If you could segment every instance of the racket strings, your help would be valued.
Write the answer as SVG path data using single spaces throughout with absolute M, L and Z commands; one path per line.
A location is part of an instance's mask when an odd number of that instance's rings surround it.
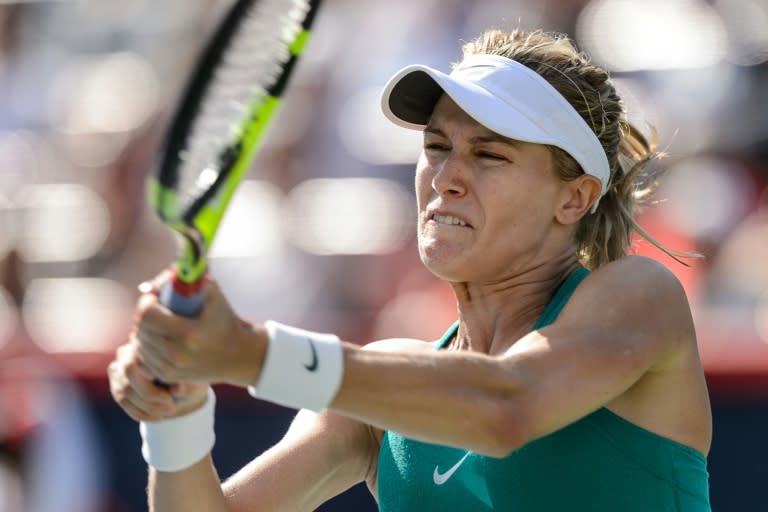
M 221 60 L 198 106 L 199 112 L 190 130 L 181 159 L 178 188 L 181 210 L 185 211 L 202 193 L 209 189 L 218 177 L 222 156 L 227 155 L 231 159 L 231 147 L 251 115 L 267 98 L 266 90 L 279 79 L 286 63 L 291 57 L 290 48 L 302 29 L 302 23 L 309 9 L 308 0 L 263 0 L 255 2 L 241 21 L 225 50 Z

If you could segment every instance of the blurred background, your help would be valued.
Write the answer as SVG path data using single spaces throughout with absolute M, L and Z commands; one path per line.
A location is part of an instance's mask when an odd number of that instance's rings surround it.
M 569 33 L 583 49 L 612 72 L 635 123 L 657 127 L 669 174 L 640 222 L 660 240 L 678 249 L 699 251 L 707 257 L 683 267 L 642 241 L 635 250 L 665 262 L 683 282 L 693 309 L 714 407 L 715 437 L 709 461 L 713 509 L 720 511 L 764 511 L 768 505 L 768 215 L 768 0 L 389 0 L 383 1 L 327 0 L 315 26 L 313 42 L 287 93 L 285 105 L 250 176 L 236 196 L 213 251 L 212 270 L 239 313 L 256 321 L 270 318 L 315 330 L 330 331 L 361 344 L 387 335 L 436 339 L 456 316 L 451 292 L 422 269 L 414 246 L 415 214 L 412 178 L 421 135 L 388 125 L 378 107 L 378 95 L 387 78 L 402 66 L 419 61 L 445 70 L 460 57 L 459 45 L 487 28 L 541 28 Z M 137 426 L 111 402 L 104 370 L 116 347 L 126 339 L 139 282 L 159 272 L 175 256 L 175 240 L 154 218 L 145 201 L 144 181 L 187 72 L 226 0 L 79 0 L 0 2 L 0 511 L 125 512 L 145 510 L 146 471 L 140 456 Z M 224 477 L 280 438 L 293 412 L 250 399 L 244 391 L 221 387 L 214 457 Z M 358 486 L 321 510 L 375 510 L 367 491 Z

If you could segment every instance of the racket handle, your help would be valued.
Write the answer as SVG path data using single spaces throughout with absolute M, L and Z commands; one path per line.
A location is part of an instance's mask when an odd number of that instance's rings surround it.
M 197 316 L 202 309 L 206 295 L 206 291 L 204 286 L 205 280 L 205 275 L 201 276 L 198 280 L 192 283 L 186 283 L 182 281 L 174 274 L 171 280 L 167 282 L 160 292 L 160 303 L 175 313 L 182 316 L 191 317 Z
M 205 273 L 196 281 L 192 283 L 186 283 L 180 280 L 176 274 L 174 273 L 172 278 L 162 288 L 159 295 L 160 303 L 176 314 L 188 317 L 193 317 L 198 315 L 202 309 L 206 296 L 205 284 Z M 155 385 L 168 389 L 171 385 L 155 377 L 154 381 Z

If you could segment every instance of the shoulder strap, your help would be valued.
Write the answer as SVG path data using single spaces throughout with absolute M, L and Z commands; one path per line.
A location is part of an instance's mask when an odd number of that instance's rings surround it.
M 452 324 L 440 339 L 435 346 L 434 350 L 440 350 L 446 347 L 446 346 L 455 335 L 458 329 L 459 325 L 459 321 L 457 320 Z
M 541 328 L 551 324 L 554 322 L 562 309 L 568 301 L 575 290 L 585 277 L 590 273 L 588 269 L 581 267 L 570 274 L 557 290 L 553 298 L 548 304 L 535 324 L 533 330 Z

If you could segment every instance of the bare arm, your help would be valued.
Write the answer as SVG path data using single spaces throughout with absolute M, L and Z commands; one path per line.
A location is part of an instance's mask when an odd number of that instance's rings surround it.
M 312 511 L 324 502 L 367 477 L 375 440 L 367 427 L 347 418 L 327 411 L 320 414 L 302 410 L 297 416 L 286 435 L 279 443 L 247 465 L 221 485 L 210 456 L 184 471 L 172 473 L 161 472 L 151 469 L 149 480 L 150 511 L 155 512 L 194 511 L 214 511 L 241 512 L 254 510 L 287 511 Z
M 696 341 L 683 288 L 667 270 L 645 258 L 630 257 L 608 264 L 587 278 L 572 297 L 554 324 L 517 340 L 497 340 L 512 347 L 500 356 L 469 352 L 383 352 L 359 349 L 355 344 L 344 344 L 344 372 L 342 385 L 330 407 L 338 413 L 384 430 L 393 430 L 418 440 L 464 448 L 488 455 L 502 456 L 527 442 L 562 427 L 618 397 L 650 371 L 659 368 L 687 342 Z M 168 381 L 202 378 L 210 381 L 224 381 L 243 386 L 258 380 L 267 344 L 264 330 L 257 326 L 242 334 L 221 335 L 221 321 L 204 330 L 198 322 L 171 316 L 161 308 L 155 306 L 146 312 L 142 325 L 150 342 L 144 344 L 143 358 L 152 368 L 153 373 Z M 228 351 L 235 362 L 226 363 Z M 208 364 L 217 358 L 222 364 Z
M 378 446 L 378 440 L 371 427 L 329 411 L 318 414 L 302 410 L 294 420 L 288 432 L 280 442 L 241 470 L 222 486 L 209 454 L 190 467 L 178 472 L 163 472 L 150 468 L 148 493 L 151 512 L 233 512 L 251 510 L 313 510 L 323 502 L 369 476 Z M 195 410 L 203 403 L 207 386 L 200 384 L 177 384 L 172 387 L 175 403 L 167 390 L 154 385 L 151 375 L 138 356 L 138 349 L 135 340 L 119 348 L 116 360 L 109 367 L 110 386 L 114 398 L 132 418 L 142 421 L 158 421 Z
M 176 472 L 160 472 L 150 466 L 148 489 L 149 511 L 154 512 L 169 512 L 186 510 L 192 512 L 202 511 L 211 512 L 222 512 L 231 510 L 227 504 L 219 484 L 219 479 L 209 454 L 196 464 L 182 471 Z
M 460 447 L 491 455 L 502 456 L 531 440 L 563 427 L 605 404 L 623 393 L 646 373 L 662 366 L 686 342 L 695 337 L 684 293 L 674 277 L 656 264 L 640 258 L 628 258 L 594 273 L 579 288 L 554 324 L 521 338 L 503 355 L 496 357 L 463 352 L 419 354 L 381 354 L 359 351 L 347 346 L 343 387 L 331 405 L 335 410 L 384 429 L 392 429 L 415 439 Z
M 256 502 L 264 504 L 264 510 L 313 510 L 329 499 L 370 477 L 378 447 L 378 442 L 372 429 L 353 420 L 328 411 L 318 414 L 308 411 L 302 411 L 281 443 L 258 458 L 226 482 L 224 489 L 228 500 L 236 505 L 232 510 L 251 510 L 245 505 Z M 279 503 L 268 496 L 266 500 L 253 501 L 267 489 L 273 490 L 266 494 L 284 496 Z M 286 488 L 284 480 L 291 480 L 290 488 Z M 261 490 L 251 483 L 258 480 Z M 274 493 L 276 487 L 280 492 Z

